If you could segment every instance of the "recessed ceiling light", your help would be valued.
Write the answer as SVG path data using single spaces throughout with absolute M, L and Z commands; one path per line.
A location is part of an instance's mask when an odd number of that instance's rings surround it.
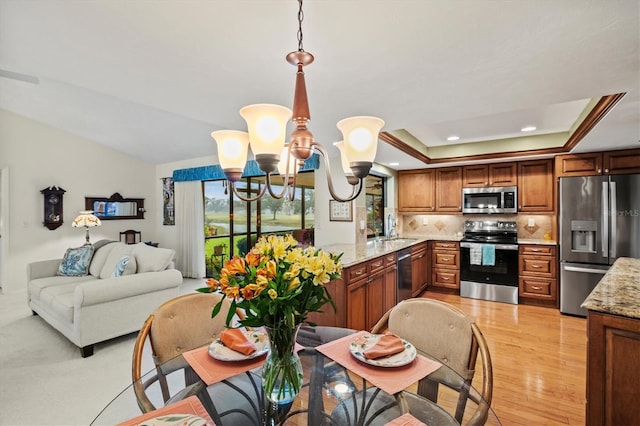
M 397 162 L 390 162 L 389 165 L 392 166 L 397 166 L 400 164 Z
M 447 141 L 456 141 L 460 139 L 460 137 L 455 135 L 453 135 L 448 137 L 447 136 Z
M 521 128 L 521 131 L 524 132 L 528 132 L 535 131 L 537 128 L 534 126 L 528 126 Z

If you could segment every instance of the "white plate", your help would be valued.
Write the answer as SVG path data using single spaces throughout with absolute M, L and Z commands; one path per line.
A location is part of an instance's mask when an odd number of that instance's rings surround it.
M 395 367 L 407 365 L 415 359 L 417 353 L 415 347 L 410 343 L 403 339 L 401 339 L 404 346 L 405 346 L 405 350 L 399 353 L 386 357 L 375 359 L 368 359 L 364 357 L 364 351 L 374 346 L 382 335 L 378 334 L 366 334 L 351 342 L 349 349 L 352 355 L 357 359 L 365 363 L 376 366 L 385 367 Z
M 243 332 L 250 341 L 253 342 L 256 347 L 256 351 L 251 354 L 247 355 L 242 354 L 227 347 L 221 342 L 219 338 L 213 341 L 210 345 L 208 351 L 210 356 L 221 361 L 240 361 L 247 360 L 261 356 L 269 352 L 269 342 L 267 334 L 265 332 L 257 331 L 249 331 L 243 330 Z

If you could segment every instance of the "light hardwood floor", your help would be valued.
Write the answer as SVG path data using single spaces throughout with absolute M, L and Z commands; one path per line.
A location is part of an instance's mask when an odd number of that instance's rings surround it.
M 586 346 L 586 319 L 563 315 L 556 309 L 524 305 L 515 305 L 477 300 L 428 291 L 421 296 L 441 300 L 456 306 L 474 318 L 481 329 L 488 343 L 493 365 L 494 382 L 492 407 L 503 425 L 585 425 Z

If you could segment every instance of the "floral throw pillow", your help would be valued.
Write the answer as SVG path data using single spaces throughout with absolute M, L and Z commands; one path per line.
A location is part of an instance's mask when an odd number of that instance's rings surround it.
M 76 248 L 71 248 L 67 249 L 58 270 L 58 275 L 63 276 L 82 276 L 87 275 L 91 259 L 93 255 L 94 249 L 92 245 L 86 245 Z
M 135 258 L 131 255 L 123 255 L 120 259 L 116 265 L 113 273 L 113 277 L 118 277 L 126 275 L 135 274 L 137 266 Z

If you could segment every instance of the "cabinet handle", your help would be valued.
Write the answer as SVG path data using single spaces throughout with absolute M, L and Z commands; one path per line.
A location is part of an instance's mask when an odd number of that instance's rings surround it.
M 543 250 L 535 248 L 533 249 L 531 249 L 531 251 L 536 252 L 540 252 Z
M 451 259 L 448 257 L 442 257 L 442 260 L 444 261 L 448 261 Z
M 536 290 L 540 290 L 543 288 L 540 286 L 532 286 L 532 289 Z
M 598 169 L 597 171 L 598 173 L 602 173 L 602 169 Z
M 534 265 L 536 264 L 530 266 L 533 268 L 534 268 L 538 269 L 542 267 L 539 265 Z
M 450 278 L 448 277 L 442 277 L 442 279 L 446 281 L 450 280 Z
M 362 270 L 358 270 L 357 272 L 356 270 L 356 275 L 360 275 L 364 272 Z
M 490 185 L 490 183 L 489 182 L 485 182 L 485 185 Z

